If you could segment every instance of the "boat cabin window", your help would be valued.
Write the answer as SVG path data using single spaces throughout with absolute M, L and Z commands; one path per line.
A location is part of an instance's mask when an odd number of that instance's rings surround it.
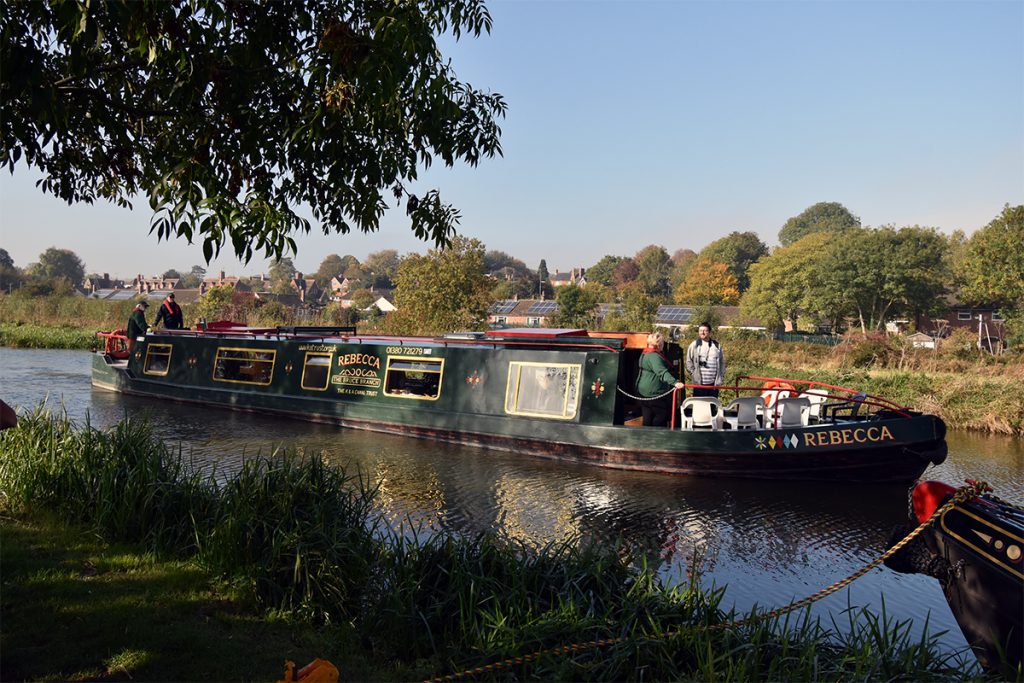
M 332 356 L 331 353 L 307 352 L 305 359 L 301 381 L 301 388 L 305 389 L 322 391 L 327 389 Z
M 396 357 L 388 357 L 384 389 L 384 395 L 427 400 L 435 400 L 439 397 L 444 359 L 429 360 L 418 358 Z
M 143 369 L 144 374 L 164 376 L 168 375 L 170 361 L 172 350 L 172 346 L 168 344 L 151 344 L 147 347 L 147 351 Z
M 576 416 L 578 399 L 578 386 L 581 369 L 579 365 L 532 363 L 526 362 L 510 362 L 505 404 L 505 412 L 512 414 L 545 417 L 560 419 L 571 419 Z
M 237 348 L 218 348 L 214 365 L 213 377 L 214 381 L 232 382 L 261 385 L 269 385 L 272 378 L 276 355 L 276 351 L 268 350 Z

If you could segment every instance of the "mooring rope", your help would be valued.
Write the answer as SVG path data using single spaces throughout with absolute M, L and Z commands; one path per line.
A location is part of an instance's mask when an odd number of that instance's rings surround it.
M 621 636 L 574 643 L 554 647 L 519 656 L 511 657 L 494 663 L 431 679 L 423 682 L 435 683 L 458 680 L 471 676 L 487 673 L 535 661 L 551 655 L 568 655 L 635 640 L 651 641 L 676 637 L 686 632 L 701 628 L 711 631 L 719 631 L 742 627 L 777 617 L 807 606 L 840 590 L 878 566 L 913 540 L 944 514 L 956 505 L 993 490 L 986 482 L 978 481 L 957 489 L 953 497 L 938 509 L 927 519 L 877 558 L 852 574 L 809 596 L 766 613 L 731 622 L 704 626 L 690 625 L 670 630 L 658 635 L 641 637 Z

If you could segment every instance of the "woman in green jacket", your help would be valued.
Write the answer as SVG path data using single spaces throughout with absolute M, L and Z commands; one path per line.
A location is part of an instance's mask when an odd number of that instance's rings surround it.
M 647 336 L 647 345 L 640 358 L 637 386 L 638 393 L 644 398 L 662 396 L 654 400 L 643 400 L 641 404 L 644 426 L 666 426 L 673 404 L 671 391 L 683 389 L 684 385 L 670 370 L 668 359 L 663 355 L 664 339 L 663 334 L 655 332 Z

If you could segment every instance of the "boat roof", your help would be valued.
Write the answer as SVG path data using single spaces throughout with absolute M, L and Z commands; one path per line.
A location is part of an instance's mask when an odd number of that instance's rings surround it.
M 182 330 L 157 330 L 154 334 L 158 335 L 203 337 L 204 336 L 264 338 L 292 338 L 334 340 L 353 342 L 450 345 L 519 346 L 563 348 L 572 347 L 603 348 L 612 352 L 643 345 L 641 339 L 647 339 L 645 334 L 595 332 L 577 328 L 516 328 L 478 332 L 470 331 L 434 336 L 415 337 L 356 333 L 355 328 L 335 327 L 250 327 L 229 321 L 218 321 L 207 324 L 206 329 Z
M 548 339 L 562 337 L 588 337 L 588 332 L 586 329 L 564 328 L 509 328 L 498 330 L 491 330 L 486 332 L 485 336 L 492 338 L 519 337 Z

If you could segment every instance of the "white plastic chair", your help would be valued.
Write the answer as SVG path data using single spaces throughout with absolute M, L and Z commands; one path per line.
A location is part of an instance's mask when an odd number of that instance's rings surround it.
M 809 422 L 811 403 L 807 398 L 788 398 L 780 399 L 776 404 L 777 428 L 781 429 L 790 427 L 807 426 Z
M 724 420 L 734 429 L 757 429 L 761 427 L 761 423 L 758 418 L 764 416 L 766 409 L 764 399 L 760 396 L 737 397 L 724 410 Z
M 810 407 L 809 416 L 812 421 L 820 421 L 822 408 L 825 403 L 828 399 L 828 393 L 813 391 L 805 391 L 799 397 L 806 398 L 810 401 Z
M 722 408 L 718 399 L 711 397 L 691 397 L 684 400 L 680 409 L 682 420 L 682 428 L 686 430 L 703 429 L 720 430 L 722 422 Z

